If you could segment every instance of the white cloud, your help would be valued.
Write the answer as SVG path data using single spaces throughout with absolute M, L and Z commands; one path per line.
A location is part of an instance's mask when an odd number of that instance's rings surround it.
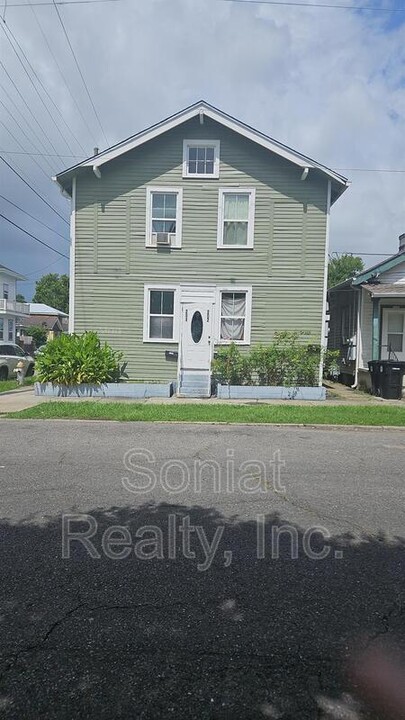
M 202 98 L 325 164 L 338 168 L 405 168 L 405 23 L 405 15 L 395 14 L 396 27 L 392 27 L 392 17 L 383 13 L 363 13 L 335 10 L 238 4 L 216 0 L 130 0 L 120 3 L 61 7 L 61 12 L 110 142 L 115 142 Z M 331 211 L 331 249 L 368 252 L 395 252 L 399 233 L 405 231 L 405 174 L 362 173 L 346 171 L 353 184 Z M 6 18 L 70 125 L 90 153 L 94 144 L 105 145 L 52 6 L 35 9 L 57 57 L 95 133 L 90 138 L 39 32 L 30 9 L 8 9 Z M 28 85 L 8 46 L 4 46 L 2 59 L 28 99 L 46 133 L 63 152 L 68 152 Z M 48 187 L 27 159 L 23 167 L 39 180 L 39 187 L 60 207 L 65 207 L 54 188 Z M 29 247 L 26 260 L 37 265 L 53 261 L 49 253 Z M 53 222 L 52 216 L 24 191 L 23 198 L 36 213 Z M 6 133 L 0 141 L 2 148 L 14 147 Z M 41 237 L 61 248 L 51 234 Z M 53 159 L 55 169 L 60 169 L 60 162 Z

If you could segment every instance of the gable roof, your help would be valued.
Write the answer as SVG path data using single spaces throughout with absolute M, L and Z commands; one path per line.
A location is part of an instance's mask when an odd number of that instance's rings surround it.
M 352 283 L 354 286 L 361 285 L 377 275 L 389 270 L 401 263 L 405 261 L 405 248 L 394 255 L 361 272 L 352 279 Z
M 303 169 L 314 169 L 320 172 L 332 182 L 331 202 L 333 203 L 348 187 L 349 182 L 346 178 L 323 165 L 257 130 L 209 104 L 202 100 L 134 135 L 56 175 L 53 179 L 60 185 L 62 189 L 70 194 L 72 179 L 80 169 L 89 167 L 98 171 L 102 165 L 180 125 L 197 116 L 202 118 L 207 117 L 234 131 Z
M 14 271 L 1 264 L 0 265 L 0 273 L 8 274 L 9 275 L 17 280 L 27 280 L 27 278 L 21 274 Z
M 30 315 L 43 315 L 64 317 L 68 317 L 67 314 L 61 311 L 46 304 L 40 303 L 29 303 L 30 311 L 29 309 Z

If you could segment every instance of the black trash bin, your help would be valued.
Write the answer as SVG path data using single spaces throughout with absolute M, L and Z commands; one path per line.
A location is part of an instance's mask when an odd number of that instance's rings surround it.
M 405 371 L 405 362 L 400 362 L 392 360 L 381 360 L 376 363 L 377 374 L 378 376 L 379 390 L 378 394 L 385 399 L 393 399 L 397 400 L 402 398 L 403 378 Z
M 380 396 L 380 381 L 381 373 L 379 365 L 379 361 L 369 361 L 368 366 L 371 378 L 371 393 L 376 396 Z

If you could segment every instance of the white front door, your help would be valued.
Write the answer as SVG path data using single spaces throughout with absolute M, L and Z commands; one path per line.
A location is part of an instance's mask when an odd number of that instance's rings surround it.
M 212 325 L 213 305 L 210 301 L 197 300 L 182 303 L 180 334 L 181 333 L 179 360 L 178 394 L 182 396 L 197 397 L 209 397 L 211 393 Z
M 211 362 L 212 311 L 212 303 L 196 302 L 194 303 L 187 303 L 182 305 L 182 320 L 181 324 L 182 344 L 182 365 L 183 369 L 199 370 L 209 370 Z
M 383 309 L 382 328 L 381 359 L 390 359 L 400 361 L 405 361 L 405 308 L 391 309 Z

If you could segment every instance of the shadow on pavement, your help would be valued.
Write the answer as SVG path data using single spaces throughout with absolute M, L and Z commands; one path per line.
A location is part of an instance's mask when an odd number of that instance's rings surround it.
M 226 519 L 213 510 L 164 505 L 146 505 L 139 508 L 124 507 L 92 510 L 98 528 L 91 540 L 100 557 L 94 560 L 80 542 L 71 542 L 71 558 L 62 559 L 61 518 L 50 518 L 40 525 L 29 518 L 16 526 L 5 520 L 0 523 L 2 583 L 0 593 L 0 716 L 6 718 L 114 718 L 239 719 L 282 718 L 288 720 L 331 718 L 350 720 L 366 717 L 349 695 L 343 667 L 353 640 L 362 636 L 364 642 L 401 644 L 404 640 L 403 615 L 404 589 L 404 538 L 388 542 L 383 536 L 366 537 L 359 541 L 348 535 L 328 539 L 329 553 L 325 559 L 312 559 L 304 552 L 304 529 L 289 524 L 290 531 L 277 534 L 284 518 L 274 514 L 265 517 L 265 558 L 258 559 L 257 523 Z M 115 560 L 106 557 L 101 545 L 104 531 L 114 525 L 124 526 L 131 545 L 127 559 Z M 213 562 L 204 572 L 196 566 L 207 562 L 199 531 L 191 532 L 189 549 L 182 547 L 186 516 L 192 526 L 201 526 L 209 543 L 222 532 Z M 326 542 L 318 533 L 311 538 L 312 552 L 319 553 Z M 137 558 L 133 549 L 137 543 L 137 553 L 162 555 L 148 560 Z M 85 531 L 89 523 L 71 523 L 70 529 Z M 115 545 L 111 552 L 126 552 L 124 545 Z M 184 557 L 184 551 L 196 552 L 196 558 Z M 142 531 L 143 526 L 157 526 L 158 530 Z

